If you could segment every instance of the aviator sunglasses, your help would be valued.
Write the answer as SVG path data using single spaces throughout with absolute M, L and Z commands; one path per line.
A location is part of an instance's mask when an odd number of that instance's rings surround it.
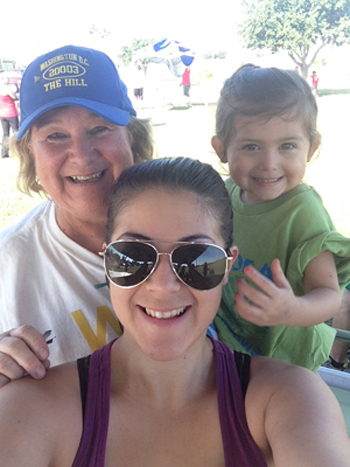
M 160 253 L 154 245 L 141 240 L 134 240 L 130 241 L 118 240 L 109 244 L 104 251 L 104 264 L 106 275 L 111 282 L 117 286 L 124 288 L 130 288 L 140 285 L 150 277 L 157 267 L 160 256 L 168 256 L 172 269 L 179 280 L 186 285 L 197 290 L 209 290 L 216 287 L 223 280 L 228 268 L 228 261 L 233 258 L 220 246 L 205 243 L 185 242 L 177 242 L 178 246 L 169 253 Z

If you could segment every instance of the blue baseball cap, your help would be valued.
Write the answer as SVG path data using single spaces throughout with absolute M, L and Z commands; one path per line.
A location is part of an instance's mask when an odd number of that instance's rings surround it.
M 127 94 L 127 89 L 111 59 L 105 53 L 92 49 L 70 45 L 56 49 L 37 58 L 28 66 L 23 75 L 20 90 L 20 126 L 16 139 L 21 139 L 25 133 L 37 118 L 51 109 L 64 106 L 75 106 L 82 107 L 120 126 L 126 126 L 129 122 L 131 113 L 136 117 L 136 113 Z

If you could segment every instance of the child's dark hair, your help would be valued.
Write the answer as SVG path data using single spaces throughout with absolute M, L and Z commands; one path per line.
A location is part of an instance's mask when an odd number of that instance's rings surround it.
M 111 243 L 113 233 L 118 223 L 118 216 L 123 209 L 127 209 L 128 201 L 148 190 L 163 188 L 175 193 L 184 190 L 191 192 L 198 196 L 199 203 L 204 210 L 208 210 L 218 221 L 218 233 L 222 236 L 225 250 L 233 245 L 233 214 L 230 200 L 222 178 L 212 166 L 190 158 L 163 158 L 149 161 L 135 165 L 123 171 L 119 178 L 113 186 L 109 202 L 107 224 L 105 239 L 107 244 Z
M 278 116 L 284 116 L 289 113 L 291 119 L 302 117 L 304 121 L 305 128 L 311 145 L 320 137 L 317 128 L 317 118 L 318 110 L 316 100 L 307 82 L 295 72 L 276 68 L 262 68 L 251 64 L 247 64 L 238 69 L 231 77 L 226 80 L 220 94 L 216 116 L 216 134 L 226 150 L 230 140 L 234 126 L 234 119 L 238 116 L 264 116 L 271 118 Z

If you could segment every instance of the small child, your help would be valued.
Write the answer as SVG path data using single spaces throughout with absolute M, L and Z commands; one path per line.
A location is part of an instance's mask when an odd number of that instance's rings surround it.
M 302 182 L 307 166 L 319 148 L 321 137 L 316 128 L 317 112 L 316 100 L 306 81 L 293 71 L 244 65 L 225 82 L 217 108 L 216 134 L 212 139 L 212 145 L 222 162 L 228 164 L 231 178 L 226 181 L 234 212 L 234 240 L 240 251 L 239 257 L 231 271 L 228 285 L 224 287 L 222 303 L 214 322 L 218 332 L 218 337 L 232 348 L 254 355 L 265 355 L 315 370 L 327 360 L 336 332 L 323 322 L 335 316 L 341 305 L 341 290 L 350 281 L 350 240 L 337 232 L 317 192 Z

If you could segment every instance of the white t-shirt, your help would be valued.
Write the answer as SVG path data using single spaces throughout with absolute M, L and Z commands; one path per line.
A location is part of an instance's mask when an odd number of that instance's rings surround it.
M 74 360 L 88 354 L 104 345 L 120 333 L 120 327 L 113 311 L 107 286 L 97 289 L 93 286 L 106 282 L 102 258 L 82 247 L 66 236 L 58 227 L 55 216 L 55 203 L 51 199 L 43 202 L 31 211 L 17 224 L 0 232 L 0 333 L 25 324 L 31 324 L 41 332 L 52 330 L 52 335 L 57 337 L 49 345 L 51 366 Z

